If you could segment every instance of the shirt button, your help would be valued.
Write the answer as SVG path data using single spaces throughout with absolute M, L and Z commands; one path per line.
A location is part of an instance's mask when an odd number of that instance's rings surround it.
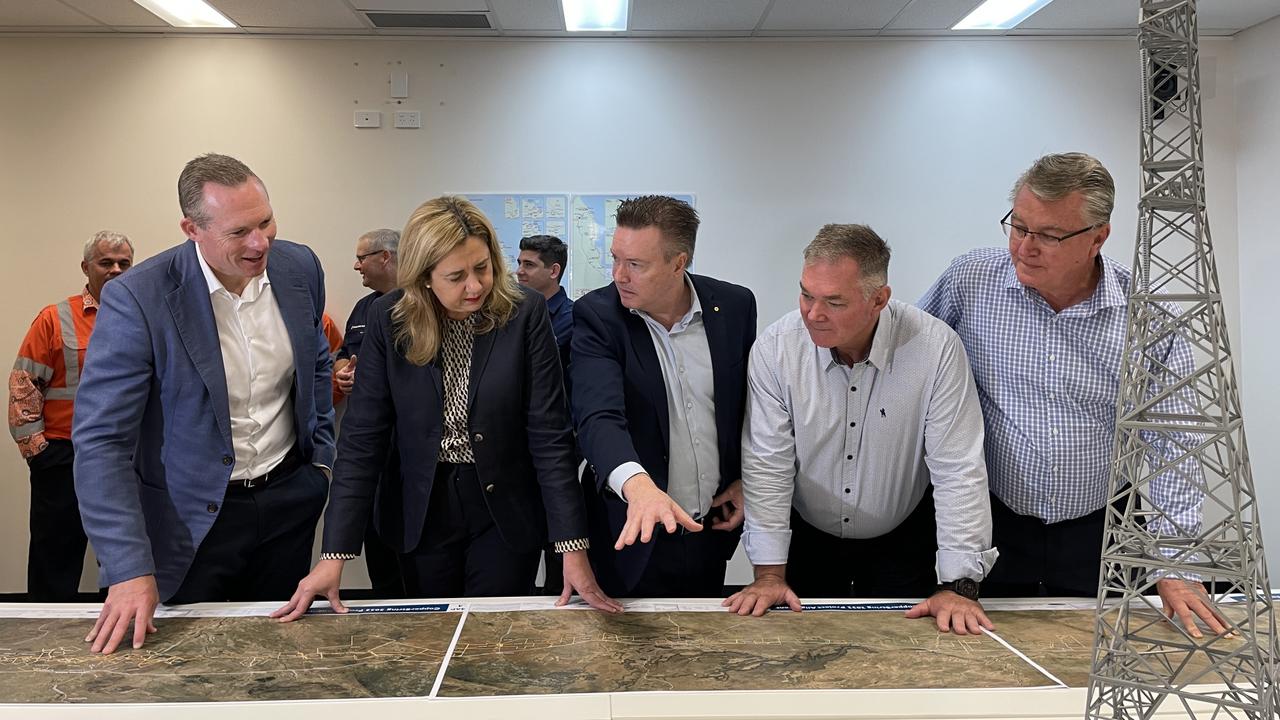
M 844 491 L 847 494 L 851 493 L 851 489 L 849 488 L 845 488 Z
M 844 523 L 849 523 L 850 519 L 846 517 L 842 519 Z
M 856 427 L 857 423 L 855 422 L 851 422 L 850 425 L 850 427 Z
M 1059 434 L 1059 430 L 1056 428 L 1052 428 L 1051 433 L 1051 434 L 1055 436 Z
M 692 407 L 692 403 L 690 402 L 685 404 L 687 409 L 691 409 Z
M 848 460 L 852 460 L 853 459 L 853 455 L 850 454 L 846 456 L 847 461 Z
M 234 458 L 229 455 L 223 457 L 222 461 L 225 466 L 230 466 L 234 464 Z
M 851 390 L 852 392 L 856 392 L 857 389 L 856 386 L 851 386 Z
M 1056 359 L 1056 355 L 1054 354 L 1050 354 L 1048 358 L 1051 361 L 1055 361 Z
M 484 487 L 486 493 L 493 493 L 495 489 L 495 485 L 493 484 L 489 484 Z
M 484 437 L 482 433 L 475 433 L 473 436 L 473 442 L 479 443 L 484 441 Z
M 207 506 L 207 511 L 210 513 L 216 513 L 219 508 L 218 504 L 214 503 L 209 503 Z

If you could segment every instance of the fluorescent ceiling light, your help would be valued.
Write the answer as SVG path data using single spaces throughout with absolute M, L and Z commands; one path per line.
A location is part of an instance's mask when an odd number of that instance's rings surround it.
M 198 27 L 211 28 L 216 27 L 227 28 L 236 27 L 235 24 L 203 0 L 133 0 L 138 4 L 159 17 L 172 26 L 177 27 Z
M 628 8 L 629 0 L 561 0 L 567 31 L 573 32 L 588 31 L 600 32 L 613 31 L 625 31 L 627 27 Z
M 986 0 L 955 25 L 951 30 L 1001 30 L 1015 27 L 1048 4 L 1052 0 Z

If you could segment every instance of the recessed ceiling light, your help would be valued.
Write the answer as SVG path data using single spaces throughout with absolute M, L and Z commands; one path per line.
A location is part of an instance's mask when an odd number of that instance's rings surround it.
M 1003 30 L 1015 27 L 1048 4 L 1052 0 L 986 0 L 950 29 L 957 30 Z
M 133 0 L 138 4 L 159 17 L 172 26 L 181 27 L 211 28 L 215 27 L 228 28 L 236 27 L 235 24 L 203 0 Z
M 561 0 L 567 32 L 617 32 L 626 30 L 629 0 Z

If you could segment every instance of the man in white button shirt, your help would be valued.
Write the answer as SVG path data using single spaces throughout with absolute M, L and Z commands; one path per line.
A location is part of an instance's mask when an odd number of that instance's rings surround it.
M 918 309 L 891 299 L 887 278 L 890 249 L 872 229 L 861 225 L 825 225 L 805 250 L 799 308 L 765 329 L 750 353 L 747 420 L 743 433 L 744 548 L 755 569 L 755 582 L 724 602 L 734 613 L 761 615 L 780 601 L 800 611 L 798 594 L 825 597 L 924 597 L 928 598 L 908 611 L 907 617 L 934 616 L 939 630 L 967 634 L 993 627 L 977 601 L 979 584 L 994 561 L 980 408 L 962 344 L 953 330 Z
M 188 162 L 178 181 L 183 233 L 190 239 L 136 267 L 129 285 L 107 284 L 77 400 L 75 423 L 77 492 L 85 528 L 100 561 L 100 583 L 109 586 L 107 601 L 87 639 L 93 652 L 113 652 L 133 623 L 132 647 L 143 645 L 157 602 L 285 600 L 308 571 L 315 525 L 324 505 L 334 449 L 329 347 L 321 326 L 324 306 L 323 276 L 318 259 L 307 247 L 276 239 L 276 223 L 265 185 L 245 164 L 224 155 L 205 155 Z

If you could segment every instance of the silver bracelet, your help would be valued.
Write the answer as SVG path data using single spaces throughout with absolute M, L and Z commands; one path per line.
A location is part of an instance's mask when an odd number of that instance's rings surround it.
M 345 561 L 354 559 L 359 555 L 352 553 L 341 553 L 327 552 L 321 554 L 319 558 L 321 560 L 341 560 Z
M 589 549 L 590 545 L 589 539 L 584 537 L 560 541 L 556 541 L 553 545 L 554 549 L 557 554 L 562 554 Z

